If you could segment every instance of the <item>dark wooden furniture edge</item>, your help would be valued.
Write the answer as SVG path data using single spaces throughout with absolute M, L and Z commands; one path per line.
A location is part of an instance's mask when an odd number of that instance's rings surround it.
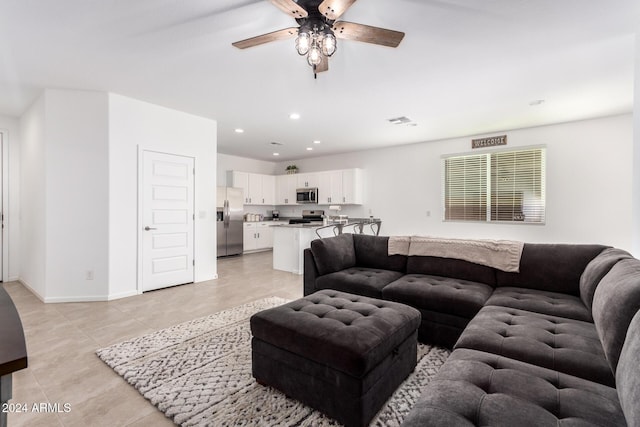
M 27 355 L 26 344 L 22 324 L 19 315 L 11 298 L 2 285 L 0 287 L 0 376 L 4 376 L 27 367 Z

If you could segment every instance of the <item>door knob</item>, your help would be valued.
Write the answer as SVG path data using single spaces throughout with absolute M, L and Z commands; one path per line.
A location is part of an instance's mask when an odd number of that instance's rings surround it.
M 144 230 L 147 231 L 151 230 L 155 230 L 158 228 L 154 228 L 147 226 L 145 226 Z

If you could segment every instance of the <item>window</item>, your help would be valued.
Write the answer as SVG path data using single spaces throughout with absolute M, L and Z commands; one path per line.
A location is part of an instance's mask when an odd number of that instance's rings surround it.
M 521 222 L 528 223 L 545 223 L 545 148 L 535 148 L 492 152 L 474 155 L 449 156 L 443 159 L 443 188 L 444 220 L 459 221 Z

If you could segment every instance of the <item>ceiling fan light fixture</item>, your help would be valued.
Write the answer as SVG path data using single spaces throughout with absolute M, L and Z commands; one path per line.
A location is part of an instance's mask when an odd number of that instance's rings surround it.
M 309 65 L 314 66 L 315 66 L 319 65 L 322 60 L 322 54 L 321 49 L 314 45 L 309 50 L 307 58 Z
M 337 48 L 337 41 L 335 36 L 330 29 L 326 29 L 321 43 L 322 45 L 322 52 L 324 56 L 330 57 L 334 54 Z
M 295 46 L 298 54 L 302 56 L 308 53 L 311 46 L 311 37 L 310 33 L 305 31 L 301 28 L 295 40 Z

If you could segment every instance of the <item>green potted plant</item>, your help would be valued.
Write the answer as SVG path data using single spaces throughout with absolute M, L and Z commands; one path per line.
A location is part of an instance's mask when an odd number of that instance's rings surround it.
M 298 167 L 294 164 L 290 165 L 289 164 L 286 168 L 286 173 L 289 174 L 294 174 L 298 172 Z

